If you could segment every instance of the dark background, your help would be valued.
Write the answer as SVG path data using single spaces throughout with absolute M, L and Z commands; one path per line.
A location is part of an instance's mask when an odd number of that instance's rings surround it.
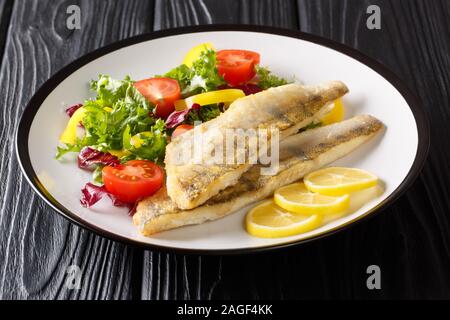
M 390 1 L 372 0 L 285 0 L 215 0 L 67 1 L 0 0 L 0 207 L 0 298 L 43 299 L 159 299 L 264 298 L 268 299 L 337 298 L 379 299 L 402 298 L 450 298 L 450 143 L 450 0 L 394 0 Z M 409 191 L 387 210 L 339 234 L 308 244 L 271 253 L 243 256 L 187 256 L 146 251 L 110 241 L 77 227 L 52 211 L 31 189 L 21 174 L 14 152 L 13 134 L 24 107 L 34 93 L 52 74 L 75 59 L 95 49 L 127 37 L 173 27 L 213 23 L 236 23 L 275 26 L 299 30 L 329 38 L 360 50 L 393 70 L 422 101 L 422 106 L 431 121 L 431 145 L 429 157 L 421 175 Z M 382 290 L 368 290 L 366 286 L 366 267 L 373 263 L 381 267 Z M 82 271 L 81 290 L 69 290 L 65 285 L 67 267 L 73 264 L 79 265 Z M 367 30 L 366 25 L 366 9 L 371 3 L 381 7 L 381 30 Z M 81 30 L 66 29 L 66 8 L 74 3 L 81 7 Z

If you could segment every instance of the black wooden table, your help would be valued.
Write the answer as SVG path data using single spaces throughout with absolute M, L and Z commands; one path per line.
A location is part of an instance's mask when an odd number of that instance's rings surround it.
M 0 175 L 0 299 L 191 299 L 264 298 L 268 299 L 337 298 L 450 298 L 450 28 L 450 0 L 296 0 L 204 0 L 66 1 L 0 0 L 0 50 L 1 60 L 0 83 Z M 420 177 L 409 191 L 388 209 L 377 216 L 336 235 L 304 245 L 276 252 L 245 256 L 189 256 L 153 252 L 126 246 L 97 236 L 74 225 L 52 211 L 31 189 L 21 174 L 13 148 L 13 134 L 24 107 L 39 86 L 63 66 L 90 51 L 127 37 L 173 27 L 212 23 L 233 23 L 275 26 L 300 30 L 332 39 L 358 49 L 392 69 L 422 99 L 422 106 L 430 118 L 432 139 L 429 157 Z M 75 3 L 81 7 L 81 30 L 69 30 L 66 25 L 67 7 Z M 79 265 L 82 273 L 80 290 L 71 290 L 65 284 L 69 265 Z M 381 8 L 381 30 L 369 30 L 366 25 L 368 6 L 374 4 Z M 381 270 L 381 290 L 368 290 L 366 268 L 370 265 L 378 265 Z

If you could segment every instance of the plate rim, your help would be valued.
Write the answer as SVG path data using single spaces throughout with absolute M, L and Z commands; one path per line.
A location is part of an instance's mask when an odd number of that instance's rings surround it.
M 385 66 L 374 59 L 355 49 L 335 41 L 315 35 L 295 30 L 275 27 L 247 25 L 212 24 L 165 29 L 135 36 L 115 42 L 97 49 L 80 57 L 63 67 L 42 84 L 29 101 L 23 111 L 14 135 L 16 154 L 22 173 L 35 192 L 56 212 L 77 225 L 98 235 L 124 244 L 160 252 L 168 252 L 186 254 L 213 255 L 231 255 L 264 252 L 300 245 L 338 233 L 368 218 L 373 217 L 388 207 L 406 191 L 418 177 L 426 161 L 430 143 L 430 129 L 428 117 L 421 107 L 422 103 L 416 95 L 412 93 L 399 77 Z M 408 173 L 398 187 L 379 204 L 355 218 L 339 226 L 304 239 L 287 241 L 282 243 L 255 247 L 232 249 L 200 249 L 180 248 L 142 242 L 128 238 L 102 228 L 86 221 L 58 202 L 45 188 L 40 182 L 31 164 L 28 145 L 29 132 L 36 114 L 44 100 L 60 83 L 77 70 L 92 61 L 116 50 L 146 41 L 172 36 L 192 33 L 207 32 L 222 32 L 220 31 L 255 32 L 289 37 L 302 40 L 326 47 L 346 55 L 360 62 L 379 74 L 387 81 L 400 93 L 407 103 L 412 113 L 417 126 L 418 140 L 416 155 Z

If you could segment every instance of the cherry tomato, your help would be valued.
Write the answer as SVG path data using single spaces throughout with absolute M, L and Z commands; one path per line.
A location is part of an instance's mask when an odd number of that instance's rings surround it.
M 182 124 L 178 126 L 177 126 L 171 135 L 172 139 L 192 129 L 194 127 L 191 125 L 186 124 Z
M 255 52 L 244 50 L 222 50 L 217 52 L 217 66 L 218 72 L 229 84 L 234 85 L 238 85 L 242 83 L 246 82 L 252 79 L 255 75 L 255 65 L 259 64 L 260 59 L 260 55 Z
M 163 118 L 167 118 L 168 115 L 174 111 L 174 102 L 180 98 L 180 87 L 177 80 L 169 78 L 150 78 L 135 82 L 134 85 L 139 92 L 151 102 L 156 105 L 156 109 L 155 113 L 157 117 Z
M 162 186 L 164 174 L 162 169 L 153 162 L 145 160 L 131 160 L 124 164 L 112 167 L 113 166 L 105 166 L 101 172 L 106 190 L 116 196 L 120 201 L 132 203 L 144 197 L 150 196 L 158 190 Z

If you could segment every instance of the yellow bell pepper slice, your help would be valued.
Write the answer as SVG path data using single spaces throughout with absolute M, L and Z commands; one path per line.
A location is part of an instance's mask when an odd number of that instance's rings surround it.
M 115 150 L 111 149 L 107 151 L 112 155 L 117 157 L 120 158 L 122 157 L 131 154 L 126 150 Z
M 144 131 L 146 132 L 141 132 L 135 135 L 130 138 L 130 143 L 133 147 L 137 149 L 141 147 L 144 141 L 142 138 L 144 138 L 149 137 L 152 133 L 149 131 Z
M 86 112 L 85 108 L 81 107 L 75 111 L 69 120 L 69 121 L 66 127 L 58 140 L 62 143 L 71 144 L 75 144 L 77 139 L 77 128 L 80 122 L 82 122 Z M 104 107 L 104 111 L 111 112 L 112 108 L 108 107 Z
M 323 116 L 320 120 L 323 125 L 327 125 L 338 122 L 342 121 L 344 119 L 345 111 L 343 103 L 341 98 L 337 98 L 333 103 L 334 104 L 329 112 Z
M 200 106 L 218 103 L 222 102 L 225 103 L 229 103 L 234 101 L 245 96 L 245 94 L 242 90 L 238 89 L 222 89 L 224 90 L 219 90 L 207 92 L 195 95 L 187 98 L 183 100 L 177 100 L 175 103 L 175 108 L 178 112 L 186 109 L 194 104 L 199 104 Z
M 75 144 L 77 139 L 77 128 L 79 124 L 83 119 L 85 115 L 86 110 L 82 107 L 75 111 L 69 120 L 69 121 L 65 129 L 61 135 L 59 139 L 61 143 L 71 144 Z
M 194 47 L 190 49 L 184 58 L 183 63 L 184 64 L 189 67 L 192 67 L 193 62 L 199 58 L 201 53 L 209 49 L 215 50 L 212 44 L 208 42 L 209 43 L 203 43 Z

